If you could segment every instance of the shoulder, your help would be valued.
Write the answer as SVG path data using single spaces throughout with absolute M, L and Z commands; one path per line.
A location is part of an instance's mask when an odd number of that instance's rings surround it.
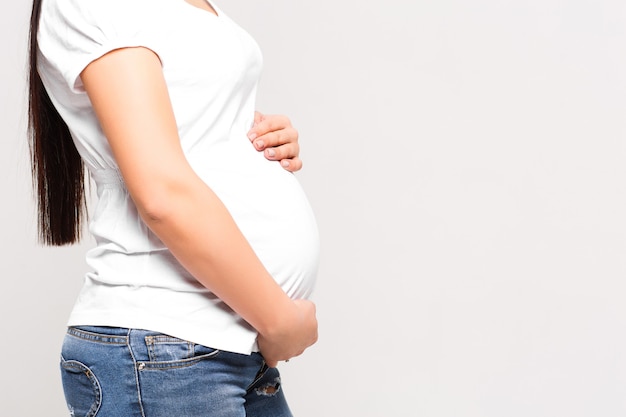
M 87 22 L 95 23 L 99 19 L 104 19 L 113 14 L 114 6 L 117 0 L 113 0 L 109 2 L 100 0 L 47 0 L 42 2 L 41 18 L 41 23 L 56 22 L 74 25 Z
M 160 6 L 169 2 L 169 0 L 45 0 L 42 4 L 38 35 L 38 44 L 39 50 L 44 58 L 42 64 L 44 68 L 52 68 L 63 76 L 72 89 L 80 87 L 79 73 L 93 60 L 114 49 L 130 46 L 146 45 L 158 49 L 158 45 L 154 46 L 160 35 L 159 20 L 154 13 L 166 14 Z
M 166 0 L 47 0 L 43 2 L 40 18 L 38 38 L 41 43 L 45 44 L 49 41 L 64 46 L 71 46 L 76 43 L 87 42 L 99 44 L 105 44 L 113 40 L 121 42 L 125 39 L 133 38 L 145 31 L 154 32 L 154 28 L 164 19 L 167 13 L 162 6 L 169 2 Z
M 122 16 L 126 13 L 143 9 L 147 11 L 153 8 L 151 5 L 155 6 L 160 2 L 157 0 L 153 1 L 145 0 L 56 0 L 47 0 L 42 2 L 42 11 L 50 11 L 64 13 L 77 13 L 78 15 L 107 16 L 113 16 L 117 15 Z
M 105 32 L 112 28 L 117 29 L 130 25 L 138 25 L 152 17 L 160 10 L 160 0 L 149 1 L 145 0 L 45 0 L 42 5 L 40 20 L 40 27 L 50 26 L 54 29 L 61 29 L 68 27 L 73 29 L 95 27 Z

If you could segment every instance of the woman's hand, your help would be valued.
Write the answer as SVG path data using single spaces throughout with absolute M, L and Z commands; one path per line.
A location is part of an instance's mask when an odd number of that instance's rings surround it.
M 311 301 L 305 300 L 293 300 L 293 312 L 283 317 L 285 320 L 270 333 L 265 334 L 259 333 L 257 340 L 259 349 L 269 367 L 277 367 L 278 361 L 284 360 L 288 360 L 303 353 L 305 349 L 312 345 L 317 341 L 318 333 L 318 328 L 315 305 Z
M 298 131 L 292 127 L 290 120 L 286 116 L 280 115 L 264 115 L 258 112 L 255 112 L 254 124 L 248 134 L 250 140 L 257 151 L 263 151 L 264 155 L 268 160 L 279 161 L 282 167 L 288 171 L 293 172 L 300 170 L 302 167 L 302 162 L 299 157 Z

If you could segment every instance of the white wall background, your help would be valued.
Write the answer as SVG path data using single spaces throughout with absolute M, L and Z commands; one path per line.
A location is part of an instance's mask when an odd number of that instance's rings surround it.
M 258 107 L 263 111 L 289 114 L 300 131 L 305 169 L 299 174 L 318 216 L 324 244 L 317 296 L 322 339 L 304 356 L 282 366 L 286 389 L 297 417 L 343 416 L 514 417 L 614 417 L 626 415 L 626 4 L 621 0 L 422 0 L 275 2 L 221 1 L 221 6 L 254 34 L 264 50 L 266 66 Z M 0 3 L 0 29 L 3 46 L 0 109 L 0 185 L 4 196 L 0 209 L 3 288 L 0 292 L 3 370 L 0 416 L 66 416 L 57 369 L 58 352 L 66 319 L 85 270 L 81 248 L 41 249 L 35 243 L 34 210 L 30 197 L 25 137 L 25 50 L 29 1 Z

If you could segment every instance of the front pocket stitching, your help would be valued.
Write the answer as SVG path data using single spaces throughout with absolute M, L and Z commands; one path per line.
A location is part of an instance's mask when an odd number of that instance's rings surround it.
M 173 361 L 152 361 L 140 362 L 144 365 L 141 369 L 141 371 L 150 370 L 161 370 L 182 368 L 191 366 L 203 360 L 210 359 L 218 355 L 222 351 L 218 350 L 215 351 L 207 354 L 186 359 Z
M 92 384 L 94 390 L 95 398 L 95 402 L 90 408 L 90 409 L 85 417 L 95 417 L 99 411 L 102 404 L 102 390 L 98 379 L 91 369 L 86 365 L 80 361 L 72 360 L 66 360 L 61 356 L 62 361 L 61 366 L 68 371 L 75 370 L 85 373 L 85 375 Z
M 149 335 L 144 337 L 144 341 L 147 347 L 148 351 L 148 355 L 150 362 L 154 363 L 159 362 L 156 353 L 156 346 L 161 345 L 183 344 L 187 345 L 187 359 L 193 359 L 192 355 L 194 351 L 192 342 L 187 341 L 173 337 L 164 335 Z M 199 358 L 200 356 L 196 357 Z

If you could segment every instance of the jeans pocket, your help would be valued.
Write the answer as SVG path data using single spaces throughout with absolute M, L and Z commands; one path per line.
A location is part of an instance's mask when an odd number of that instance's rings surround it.
M 81 362 L 73 360 L 66 360 L 61 356 L 61 372 L 63 388 L 68 408 L 72 417 L 92 417 L 96 416 L 102 401 L 102 396 L 100 384 L 97 378 L 89 368 Z
M 196 358 L 210 358 L 215 356 L 219 354 L 220 352 L 219 350 L 205 346 L 197 344 L 193 344 L 193 351 L 194 349 L 193 357 Z
M 208 359 L 217 356 L 220 352 L 219 350 L 200 345 L 171 336 L 160 334 L 145 336 L 144 339 L 148 353 L 149 361 L 145 363 L 141 366 L 156 369 L 178 368 L 190 366 L 204 359 Z
M 144 338 L 148 353 L 150 362 L 161 362 L 185 360 L 193 357 L 193 343 L 169 336 L 165 335 L 149 335 Z

